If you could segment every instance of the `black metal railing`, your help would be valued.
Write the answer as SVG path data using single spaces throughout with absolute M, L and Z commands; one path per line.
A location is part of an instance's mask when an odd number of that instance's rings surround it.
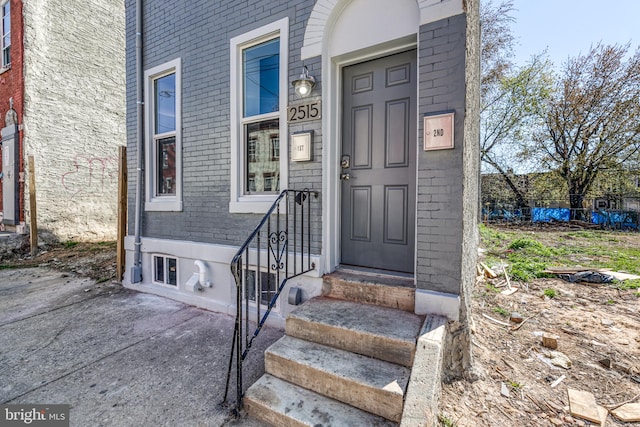
M 311 200 L 318 197 L 318 191 L 306 190 L 283 190 L 258 225 L 237 252 L 231 262 L 231 270 L 236 286 L 236 303 L 237 311 L 223 403 L 227 402 L 234 361 L 236 370 L 236 393 L 235 412 L 242 408 L 243 384 L 242 363 L 276 303 L 288 280 L 315 269 L 315 265 L 311 260 Z M 255 328 L 250 326 L 250 319 L 255 316 Z

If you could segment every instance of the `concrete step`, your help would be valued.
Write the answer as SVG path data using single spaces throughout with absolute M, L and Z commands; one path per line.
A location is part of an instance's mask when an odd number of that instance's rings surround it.
M 411 370 L 403 366 L 288 336 L 284 336 L 265 351 L 265 372 L 315 392 L 393 421 L 399 422 L 402 415 L 404 397 Z
M 399 309 L 406 311 L 413 312 L 415 307 L 415 285 L 412 277 L 395 276 L 383 274 L 354 272 L 340 270 L 323 276 L 323 295 L 332 298 L 341 299 Z
M 265 374 L 245 392 L 244 406 L 250 416 L 277 427 L 363 426 L 380 427 L 397 427 L 397 423 L 382 418 L 292 384 L 278 378 Z
M 422 318 L 412 313 L 391 308 L 323 297 L 317 297 L 296 308 L 287 318 L 285 331 L 287 335 L 368 356 L 411 368 L 416 345 L 416 340 L 422 324 Z

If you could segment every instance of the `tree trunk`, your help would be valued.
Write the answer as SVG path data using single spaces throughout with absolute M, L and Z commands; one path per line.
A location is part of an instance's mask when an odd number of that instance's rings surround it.
M 525 207 L 528 205 L 524 197 L 507 172 L 502 169 L 499 165 L 487 156 L 485 155 L 482 159 L 497 170 L 513 193 L 516 199 L 517 208 Z
M 586 219 L 583 204 L 584 199 L 584 195 L 576 189 L 574 188 L 570 190 L 569 198 L 571 211 L 572 213 L 571 218 L 574 219 L 583 221 Z

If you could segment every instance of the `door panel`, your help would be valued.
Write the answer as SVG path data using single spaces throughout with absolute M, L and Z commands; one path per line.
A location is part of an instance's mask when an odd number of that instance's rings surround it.
M 352 240 L 367 241 L 371 241 L 371 187 L 361 187 L 351 186 L 351 198 L 350 205 L 354 207 L 351 211 L 351 230 L 350 237 Z
M 407 227 L 406 220 L 408 216 L 408 186 L 385 186 L 385 194 L 384 243 L 406 244 L 408 242 Z
M 372 114 L 373 110 L 372 106 L 364 106 L 353 110 L 353 128 L 352 139 L 353 143 L 352 152 L 353 163 L 352 168 L 354 169 L 371 168 L 372 148 Z
M 414 269 L 416 138 L 416 51 L 410 51 L 343 68 L 343 107 L 342 156 L 350 159 L 349 164 L 342 169 L 341 255 L 343 264 L 412 273 Z
M 408 167 L 409 157 L 408 153 L 409 147 L 409 127 L 410 99 L 404 99 L 396 101 L 387 102 L 386 107 L 387 111 L 386 118 L 387 125 L 386 127 L 385 144 L 386 156 L 385 166 L 388 167 Z

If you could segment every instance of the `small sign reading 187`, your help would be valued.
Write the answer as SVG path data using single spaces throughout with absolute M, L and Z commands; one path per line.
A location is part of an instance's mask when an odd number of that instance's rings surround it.
M 306 103 L 294 105 L 290 105 L 287 109 L 287 121 L 290 123 L 297 123 L 301 122 L 321 119 L 321 100 L 317 100 Z

